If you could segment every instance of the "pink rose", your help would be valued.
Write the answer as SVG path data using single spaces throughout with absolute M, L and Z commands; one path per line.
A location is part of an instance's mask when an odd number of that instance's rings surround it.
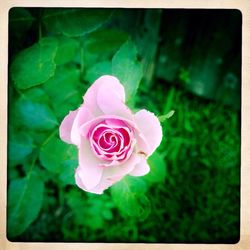
M 123 86 L 118 79 L 112 76 L 105 75 L 96 80 L 88 90 L 84 96 L 84 103 L 76 110 L 71 112 L 65 117 L 60 126 L 60 136 L 63 141 L 77 146 L 79 151 L 79 165 L 75 173 L 76 184 L 82 189 L 86 191 L 98 194 L 102 194 L 104 190 L 120 180 L 127 174 L 134 176 L 141 176 L 147 174 L 150 169 L 147 163 L 147 159 L 155 150 L 159 146 L 162 139 L 162 131 L 160 123 L 156 116 L 152 113 L 143 109 L 134 114 L 131 111 L 125 104 L 125 92 Z

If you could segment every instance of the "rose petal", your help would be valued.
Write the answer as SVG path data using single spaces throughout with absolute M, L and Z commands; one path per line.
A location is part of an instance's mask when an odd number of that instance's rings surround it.
M 135 138 L 137 143 L 136 145 L 137 153 L 142 154 L 148 155 L 151 151 L 151 147 L 149 146 L 147 141 L 145 137 L 139 129 L 137 128 L 135 135 Z
M 158 119 L 154 114 L 144 109 L 139 111 L 135 114 L 135 120 L 140 132 L 142 133 L 143 137 L 144 137 L 149 149 L 148 150 L 147 155 L 150 156 L 160 144 L 162 139 L 162 128 Z
M 118 177 L 112 178 L 105 178 L 107 179 L 103 178 L 100 183 L 100 184 L 96 186 L 96 187 L 91 190 L 91 192 L 98 194 L 102 194 L 104 190 L 105 190 L 114 184 L 119 181 L 124 177 L 122 176 Z
M 127 124 L 132 128 L 135 128 L 136 126 L 135 122 L 133 120 L 129 120 L 125 118 L 112 115 L 103 115 L 92 119 L 88 121 L 82 125 L 80 127 L 80 132 L 82 136 L 87 137 L 89 131 L 92 126 L 101 122 L 107 119 L 117 119 L 123 121 Z M 123 126 L 127 127 L 127 125 L 125 125 Z
M 93 116 L 91 112 L 83 105 L 78 109 L 78 112 L 73 123 L 73 124 L 71 132 L 71 142 L 76 145 L 79 146 L 81 141 L 80 128 L 80 126 L 84 124 L 90 120 L 93 119 Z
M 111 186 L 115 183 L 119 181 L 122 177 L 110 178 L 107 179 L 103 178 L 102 179 L 98 185 L 92 189 L 86 189 L 86 188 L 81 181 L 81 180 L 77 174 L 75 174 L 75 179 L 78 186 L 82 189 L 89 192 L 97 194 L 102 194 L 104 190 L 105 190 Z
M 124 102 L 125 100 L 125 92 L 123 86 L 122 86 L 117 78 L 113 76 L 108 75 L 104 75 L 96 80 L 89 88 L 84 96 L 84 103 L 87 107 L 91 109 L 91 112 L 93 112 L 95 116 L 103 115 L 103 111 L 100 108 L 97 103 L 97 98 L 98 94 L 100 97 L 99 91 L 102 86 L 108 86 L 104 89 L 108 89 L 108 93 L 103 93 L 103 90 L 101 91 L 101 95 L 104 94 L 105 96 L 108 95 L 110 99 L 114 98 L 119 100 L 120 102 Z
M 112 127 L 116 128 L 120 128 L 127 127 L 127 125 L 123 120 L 119 119 L 118 119 L 112 118 L 114 119 L 106 119 L 105 122 L 106 124 Z
M 103 173 L 101 179 L 98 184 L 95 187 L 91 188 L 87 188 L 84 184 L 82 180 L 82 178 L 80 178 L 79 173 L 80 172 L 76 171 L 75 176 L 76 184 L 82 189 L 89 192 L 98 194 L 102 194 L 104 190 L 105 190 L 120 180 L 127 174 L 133 170 L 135 166 L 139 163 L 140 165 L 141 158 L 140 156 L 133 154 L 127 162 L 120 166 L 111 166 L 103 169 Z
M 103 114 L 110 115 L 115 115 L 129 119 L 132 119 L 132 113 L 129 108 L 125 105 L 124 100 L 122 100 L 117 90 L 117 86 L 111 83 L 107 82 L 107 83 L 101 85 L 99 88 L 97 95 L 97 103 L 100 109 L 103 113 Z M 122 86 L 120 83 L 118 84 Z
M 74 110 L 76 111 L 71 111 L 63 120 L 59 128 L 59 130 L 60 138 L 67 143 L 72 143 L 71 138 L 71 132 L 73 124 L 73 123 L 77 114 L 78 110 Z
M 100 165 L 100 161 L 93 153 L 90 148 L 90 146 L 87 140 L 83 139 L 80 146 L 79 151 L 79 166 L 76 171 L 76 173 L 80 179 L 82 183 L 86 188 L 87 189 L 91 189 L 95 187 L 100 182 L 103 172 L 104 168 Z
M 129 174 L 133 176 L 142 176 L 147 174 L 150 170 L 150 168 L 145 157 L 141 157 L 141 160 Z
M 103 175 L 106 177 L 111 178 L 122 176 L 124 176 L 132 171 L 135 167 L 140 161 L 141 160 L 139 156 L 135 154 L 132 154 L 128 160 L 119 165 L 113 165 L 112 163 L 108 164 L 104 164 L 104 171 Z

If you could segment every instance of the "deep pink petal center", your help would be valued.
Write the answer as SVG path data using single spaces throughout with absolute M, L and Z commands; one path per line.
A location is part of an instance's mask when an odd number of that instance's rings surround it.
M 122 120 L 111 118 L 107 118 L 97 124 L 93 125 L 90 129 L 88 136 L 92 150 L 98 158 L 100 158 L 106 162 L 110 162 L 115 161 L 119 163 L 120 162 L 128 158 L 131 154 L 134 143 L 132 143 L 134 140 L 134 132 L 132 128 Z

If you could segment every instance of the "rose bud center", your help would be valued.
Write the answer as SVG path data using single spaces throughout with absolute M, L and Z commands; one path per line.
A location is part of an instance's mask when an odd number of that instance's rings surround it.
M 120 162 L 128 158 L 131 154 L 133 149 L 134 135 L 133 130 L 124 122 L 120 120 L 116 119 L 106 119 L 92 127 L 89 134 L 89 139 L 92 150 L 98 158 L 100 158 L 105 161 L 111 162 L 113 161 Z

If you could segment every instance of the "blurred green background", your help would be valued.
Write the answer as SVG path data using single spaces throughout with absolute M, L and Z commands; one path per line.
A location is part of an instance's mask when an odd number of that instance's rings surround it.
M 9 13 L 8 158 L 8 182 L 7 237 L 12 241 L 126 242 L 223 243 L 237 243 L 240 233 L 240 182 L 241 40 L 241 14 L 238 10 L 138 9 L 86 9 L 12 8 Z M 134 110 L 145 108 L 160 116 L 176 111 L 170 119 L 162 119 L 163 140 L 157 151 L 149 160 L 151 171 L 148 175 L 138 178 L 128 177 L 100 195 L 89 194 L 79 189 L 74 183 L 74 170 L 77 165 L 77 150 L 72 146 L 61 142 L 58 136 L 58 127 L 64 116 L 81 105 L 83 93 L 102 74 L 114 74 L 124 83 L 130 106 Z

